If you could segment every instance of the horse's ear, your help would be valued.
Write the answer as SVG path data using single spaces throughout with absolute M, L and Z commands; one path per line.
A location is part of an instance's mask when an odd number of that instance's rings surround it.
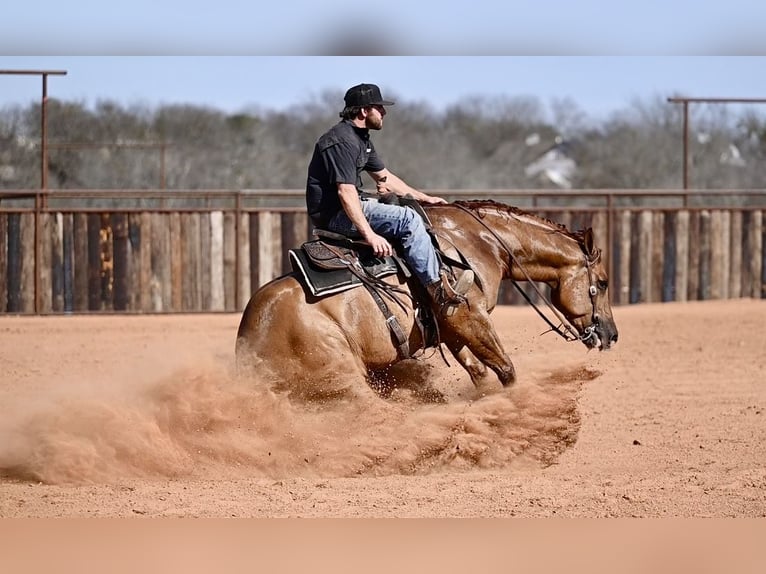
M 595 243 L 593 235 L 593 231 L 591 227 L 588 227 L 585 231 L 583 237 L 583 242 L 585 250 L 586 255 L 590 256 L 594 256 L 596 253 Z

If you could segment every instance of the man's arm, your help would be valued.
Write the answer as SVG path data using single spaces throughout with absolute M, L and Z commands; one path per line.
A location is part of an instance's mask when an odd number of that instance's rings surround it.
M 385 256 L 393 254 L 393 249 L 390 243 L 383 237 L 375 233 L 372 229 L 363 213 L 360 200 L 355 186 L 350 184 L 338 183 L 338 195 L 342 206 L 346 214 L 357 229 L 363 238 L 372 248 L 376 256 Z
M 378 193 L 393 193 L 399 196 L 411 195 L 415 199 L 420 202 L 429 204 L 448 203 L 443 198 L 429 195 L 422 192 L 412 187 L 386 168 L 377 172 L 370 172 L 371 177 L 376 181 Z

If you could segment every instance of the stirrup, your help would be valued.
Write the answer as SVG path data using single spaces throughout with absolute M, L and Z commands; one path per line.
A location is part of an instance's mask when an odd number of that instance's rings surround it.
M 461 302 L 465 299 L 465 295 L 468 291 L 474 282 L 475 276 L 473 270 L 467 269 L 461 273 L 454 285 L 451 284 L 447 273 L 442 273 L 441 275 L 443 292 L 446 302 L 456 301 Z
M 450 282 L 447 273 L 441 273 L 441 282 L 436 285 L 429 291 L 434 303 L 438 309 L 441 315 L 449 317 L 453 315 L 460 304 L 466 301 L 465 295 L 473 284 L 475 276 L 473 271 L 469 269 L 463 272 L 453 286 Z

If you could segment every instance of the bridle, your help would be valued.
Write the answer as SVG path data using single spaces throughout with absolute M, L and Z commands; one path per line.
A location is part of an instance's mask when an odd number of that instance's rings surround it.
M 498 242 L 508 255 L 509 259 L 509 265 L 516 265 L 522 272 L 540 298 L 547 306 L 559 321 L 558 326 L 544 313 L 511 275 L 511 281 L 514 286 L 542 319 L 550 326 L 550 330 L 558 334 L 568 342 L 580 341 L 585 342 L 598 337 L 596 330 L 599 324 L 599 317 L 596 310 L 596 297 L 599 292 L 593 276 L 593 265 L 597 264 L 601 257 L 600 249 L 593 258 L 589 258 L 587 253 L 583 250 L 585 265 L 588 276 L 589 286 L 588 290 L 592 306 L 591 324 L 584 329 L 581 335 L 577 331 L 555 307 L 549 299 L 545 296 L 520 263 L 504 240 L 477 215 L 471 210 L 459 204 L 453 204 L 457 207 L 469 214 L 487 230 Z

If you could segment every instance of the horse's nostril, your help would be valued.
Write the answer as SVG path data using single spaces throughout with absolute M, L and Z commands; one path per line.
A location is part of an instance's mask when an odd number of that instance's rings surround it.
M 618 334 L 616 333 L 611 336 L 610 341 L 612 343 L 616 343 L 618 339 Z

